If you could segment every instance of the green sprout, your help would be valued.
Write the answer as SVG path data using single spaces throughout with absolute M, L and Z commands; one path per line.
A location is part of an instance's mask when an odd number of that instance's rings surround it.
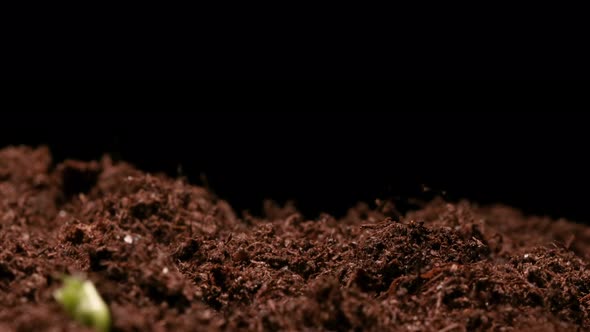
M 94 285 L 91 282 L 80 277 L 70 276 L 65 276 L 63 279 L 63 286 L 54 292 L 54 298 L 62 305 L 66 312 L 76 320 L 82 324 L 91 327 L 100 332 L 109 332 L 111 322 L 109 310 L 106 304 L 100 296 Z

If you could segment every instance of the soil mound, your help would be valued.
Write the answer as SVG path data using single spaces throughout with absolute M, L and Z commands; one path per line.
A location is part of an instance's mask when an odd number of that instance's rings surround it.
M 493 330 L 568 331 L 590 330 L 590 269 L 590 228 L 566 221 L 524 216 L 515 209 L 503 206 L 480 207 L 465 201 L 455 204 L 437 200 L 400 218 L 390 202 L 380 202 L 376 209 L 360 203 L 339 220 L 325 214 L 308 221 L 293 207 L 266 203 L 264 217 L 235 214 L 230 205 L 204 189 L 161 175 L 146 174 L 125 163 L 114 164 L 107 156 L 99 162 L 64 161 L 53 168 L 47 148 L 9 147 L 0 151 L 0 331 L 87 331 L 66 315 L 52 297 L 62 274 L 82 273 L 92 280 L 112 311 L 114 331 L 318 330 L 345 331 L 461 331 Z

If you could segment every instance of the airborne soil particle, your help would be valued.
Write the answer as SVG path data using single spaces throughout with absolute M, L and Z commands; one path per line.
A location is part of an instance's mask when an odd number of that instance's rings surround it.
M 524 216 L 516 210 L 502 206 L 481 207 L 465 202 L 450 204 L 437 199 L 401 217 L 391 202 L 380 202 L 374 210 L 364 203 L 350 209 L 346 216 L 338 220 L 326 214 L 308 221 L 291 205 L 280 207 L 267 202 L 264 216 L 236 215 L 229 205 L 206 190 L 162 175 L 148 175 L 124 163 L 114 164 L 107 156 L 99 162 L 65 161 L 52 169 L 49 150 L 20 147 L 0 149 L 0 331 L 86 331 L 63 312 L 52 296 L 62 274 L 84 273 L 94 282 L 112 311 L 114 331 L 282 330 L 453 331 L 495 330 L 564 331 L 590 330 L 590 270 L 590 228 L 563 220 Z

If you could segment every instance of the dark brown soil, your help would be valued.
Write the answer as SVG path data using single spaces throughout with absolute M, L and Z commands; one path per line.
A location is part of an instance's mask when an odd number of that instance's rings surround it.
M 526 216 L 505 206 L 479 207 L 464 201 L 456 205 L 437 200 L 400 218 L 391 202 L 378 202 L 375 210 L 361 203 L 340 220 L 324 214 L 312 220 L 304 219 L 291 205 L 280 207 L 268 202 L 263 218 L 236 214 L 229 205 L 204 189 L 171 178 L 141 172 L 126 164 L 113 164 L 108 158 L 92 163 L 67 161 L 52 169 L 49 150 L 23 147 L 0 149 L 0 331 L 86 331 L 65 314 L 51 296 L 62 273 L 85 273 L 95 284 L 112 311 L 114 331 L 319 330 L 358 331 L 469 331 L 477 330 L 560 331 L 590 330 L 590 249 L 590 228 L 565 221 Z

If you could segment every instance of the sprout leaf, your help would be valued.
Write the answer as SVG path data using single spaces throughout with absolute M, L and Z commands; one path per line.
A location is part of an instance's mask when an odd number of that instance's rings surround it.
M 54 292 L 54 298 L 62 305 L 66 312 L 79 322 L 87 326 L 93 327 L 98 332 L 109 332 L 111 322 L 109 310 L 107 306 L 92 283 L 79 277 L 69 276 L 63 277 L 63 286 Z

